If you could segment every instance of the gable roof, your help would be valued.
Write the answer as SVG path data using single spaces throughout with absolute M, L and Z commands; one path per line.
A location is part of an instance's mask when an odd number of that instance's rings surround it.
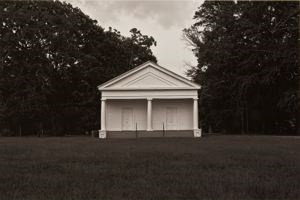
M 98 86 L 98 90 L 111 90 L 130 89 L 130 86 L 132 86 L 131 90 L 132 89 L 154 89 L 156 88 L 146 88 L 148 87 L 143 85 L 143 86 L 139 88 L 138 87 L 134 87 L 134 83 L 138 82 L 138 80 L 140 80 L 144 77 L 149 78 L 148 82 L 152 80 L 157 80 L 159 85 L 161 82 L 162 86 L 156 89 L 200 89 L 202 87 L 201 86 L 175 73 L 153 62 L 149 61 L 146 62 L 118 76 Z M 112 87 L 123 81 L 136 74 L 147 68 L 152 68 L 162 73 L 162 75 L 167 76 L 171 78 L 176 82 L 180 81 L 182 83 L 181 86 L 175 86 L 179 84 L 173 84 L 173 83 L 150 72 L 147 72 L 147 74 L 143 74 L 137 78 L 128 82 L 125 83 L 123 88 L 117 87 Z M 172 87 L 166 87 L 168 86 L 174 86 Z

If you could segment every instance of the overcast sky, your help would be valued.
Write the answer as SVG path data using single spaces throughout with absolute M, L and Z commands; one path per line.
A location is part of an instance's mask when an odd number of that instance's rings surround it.
M 183 35 L 182 30 L 188 27 L 194 23 L 193 17 L 194 13 L 200 5 L 202 1 L 200 0 L 166 0 L 164 1 L 154 0 L 90 0 L 65 0 L 74 6 L 80 8 L 85 14 L 89 15 L 92 19 L 96 19 L 100 25 L 107 30 L 110 26 L 120 31 L 122 35 L 128 36 L 130 35 L 129 30 L 132 28 L 137 28 L 144 34 L 154 37 L 157 42 L 157 46 L 152 48 L 154 54 L 157 58 L 160 65 L 169 69 L 181 75 L 185 76 L 185 72 L 187 69 L 186 63 L 193 65 L 196 65 L 197 61 L 191 50 L 183 39 Z

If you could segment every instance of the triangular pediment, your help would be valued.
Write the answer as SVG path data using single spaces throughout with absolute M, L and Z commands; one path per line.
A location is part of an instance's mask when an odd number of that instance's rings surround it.
M 160 88 L 169 89 L 199 89 L 200 86 L 166 69 L 161 67 L 156 64 L 151 62 L 147 62 L 109 81 L 97 87 L 100 90 L 133 89 L 162 89 Z
M 124 87 L 149 87 L 147 86 L 156 87 L 168 87 L 175 86 L 177 85 L 168 80 L 162 78 L 153 73 L 149 72 L 133 80 L 126 83 L 127 84 L 121 85 Z

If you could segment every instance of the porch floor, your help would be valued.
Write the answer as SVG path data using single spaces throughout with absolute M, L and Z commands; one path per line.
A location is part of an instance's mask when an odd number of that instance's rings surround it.
M 165 131 L 159 130 L 156 130 L 152 131 L 107 131 L 107 138 L 151 138 L 158 137 L 156 138 L 163 137 L 193 137 L 193 130 L 173 130 Z

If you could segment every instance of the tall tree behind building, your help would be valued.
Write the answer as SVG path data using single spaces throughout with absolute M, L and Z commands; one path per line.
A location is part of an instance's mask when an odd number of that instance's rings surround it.
M 99 129 L 99 112 L 100 98 L 96 86 L 148 60 L 157 61 L 150 48 L 150 47 L 157 44 L 153 38 L 142 34 L 135 28 L 131 30 L 132 37 L 124 37 L 116 30 L 110 28 L 107 32 L 95 21 L 70 4 L 50 0 L 48 1 L 0 1 L 0 130 L 4 129 L 19 135 L 26 134 L 43 133 L 46 129 L 49 134 L 58 135 L 66 133 L 82 133 L 86 130 Z
M 279 2 L 271 1 L 267 2 L 245 1 L 205 1 L 195 13 L 194 17 L 196 21 L 191 27 L 184 30 L 185 37 L 193 47 L 193 51 L 198 60 L 198 65 L 188 70 L 188 75 L 203 86 L 200 95 L 200 109 L 203 128 L 207 130 L 211 127 L 215 131 L 238 132 L 274 133 L 291 134 L 296 132 L 297 109 L 299 108 L 299 92 L 298 88 L 299 74 L 299 2 Z

